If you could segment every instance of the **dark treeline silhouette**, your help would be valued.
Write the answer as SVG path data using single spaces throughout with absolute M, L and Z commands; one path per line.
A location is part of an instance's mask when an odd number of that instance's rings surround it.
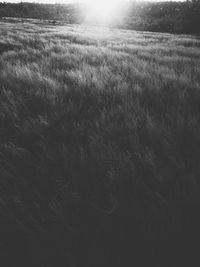
M 126 19 L 126 25 L 130 28 L 139 30 L 143 30 L 163 32 L 184 33 L 200 33 L 200 1 L 195 2 L 170 2 L 148 3 L 137 3 L 133 5 Z
M 200 1 L 189 1 L 185 2 L 164 2 L 152 3 L 144 2 L 140 3 L 136 2 L 132 3 L 127 3 L 127 12 L 123 19 L 114 23 L 118 26 L 136 30 L 177 33 L 193 33 L 197 34 L 200 33 Z M 53 5 L 49 4 L 23 3 L 13 4 L 15 3 L 0 3 L 0 17 L 9 17 L 43 19 L 60 20 L 69 23 L 81 23 L 84 19 L 83 5 L 77 4 L 60 5 L 58 4 Z
M 56 5 L 48 4 L 28 3 L 24 3 L 22 2 L 20 3 L 0 3 L 0 18 L 3 17 L 29 18 L 34 19 L 60 20 L 69 22 L 70 23 L 79 22 L 81 19 L 81 13 L 80 11 L 81 5 L 72 4 L 64 5 L 54 4 Z

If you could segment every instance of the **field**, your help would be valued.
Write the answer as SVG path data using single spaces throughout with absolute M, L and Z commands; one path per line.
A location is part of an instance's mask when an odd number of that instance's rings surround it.
M 196 262 L 198 254 L 196 243 L 200 236 L 199 224 L 200 220 L 200 38 L 195 36 L 133 31 L 83 25 L 54 26 L 50 23 L 34 20 L 14 21 L 0 21 L 0 217 L 0 259 L 4 266 L 48 267 L 53 266 L 85 267 L 172 266 L 196 266 L 192 261 Z

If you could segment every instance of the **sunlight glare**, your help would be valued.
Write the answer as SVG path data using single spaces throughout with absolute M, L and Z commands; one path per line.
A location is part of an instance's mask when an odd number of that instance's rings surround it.
M 91 23 L 101 24 L 108 25 L 111 23 L 115 22 L 120 16 L 122 12 L 121 6 L 121 0 L 87 0 L 86 3 L 86 22 Z

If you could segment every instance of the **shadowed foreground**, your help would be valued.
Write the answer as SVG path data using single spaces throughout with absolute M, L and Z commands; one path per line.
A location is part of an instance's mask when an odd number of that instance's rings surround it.
M 41 22 L 39 24 L 29 21 L 22 23 L 10 23 L 0 22 L 0 200 L 0 259 L 4 266 L 35 266 L 39 267 L 64 266 L 90 267 L 155 266 L 198 266 L 198 252 L 200 213 L 200 51 L 200 38 L 190 36 L 114 30 L 83 26 L 52 27 Z

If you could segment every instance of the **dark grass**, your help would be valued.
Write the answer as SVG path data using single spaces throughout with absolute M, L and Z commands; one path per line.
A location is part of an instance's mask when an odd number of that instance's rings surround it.
M 135 32 L 83 26 L 47 27 L 29 23 L 17 24 L 1 23 L 0 90 L 0 228 L 1 234 L 0 249 L 3 266 L 85 266 L 89 267 L 104 266 L 197 266 L 200 215 L 200 184 L 199 180 L 200 170 L 200 91 L 200 64 L 199 39 L 191 36 Z

